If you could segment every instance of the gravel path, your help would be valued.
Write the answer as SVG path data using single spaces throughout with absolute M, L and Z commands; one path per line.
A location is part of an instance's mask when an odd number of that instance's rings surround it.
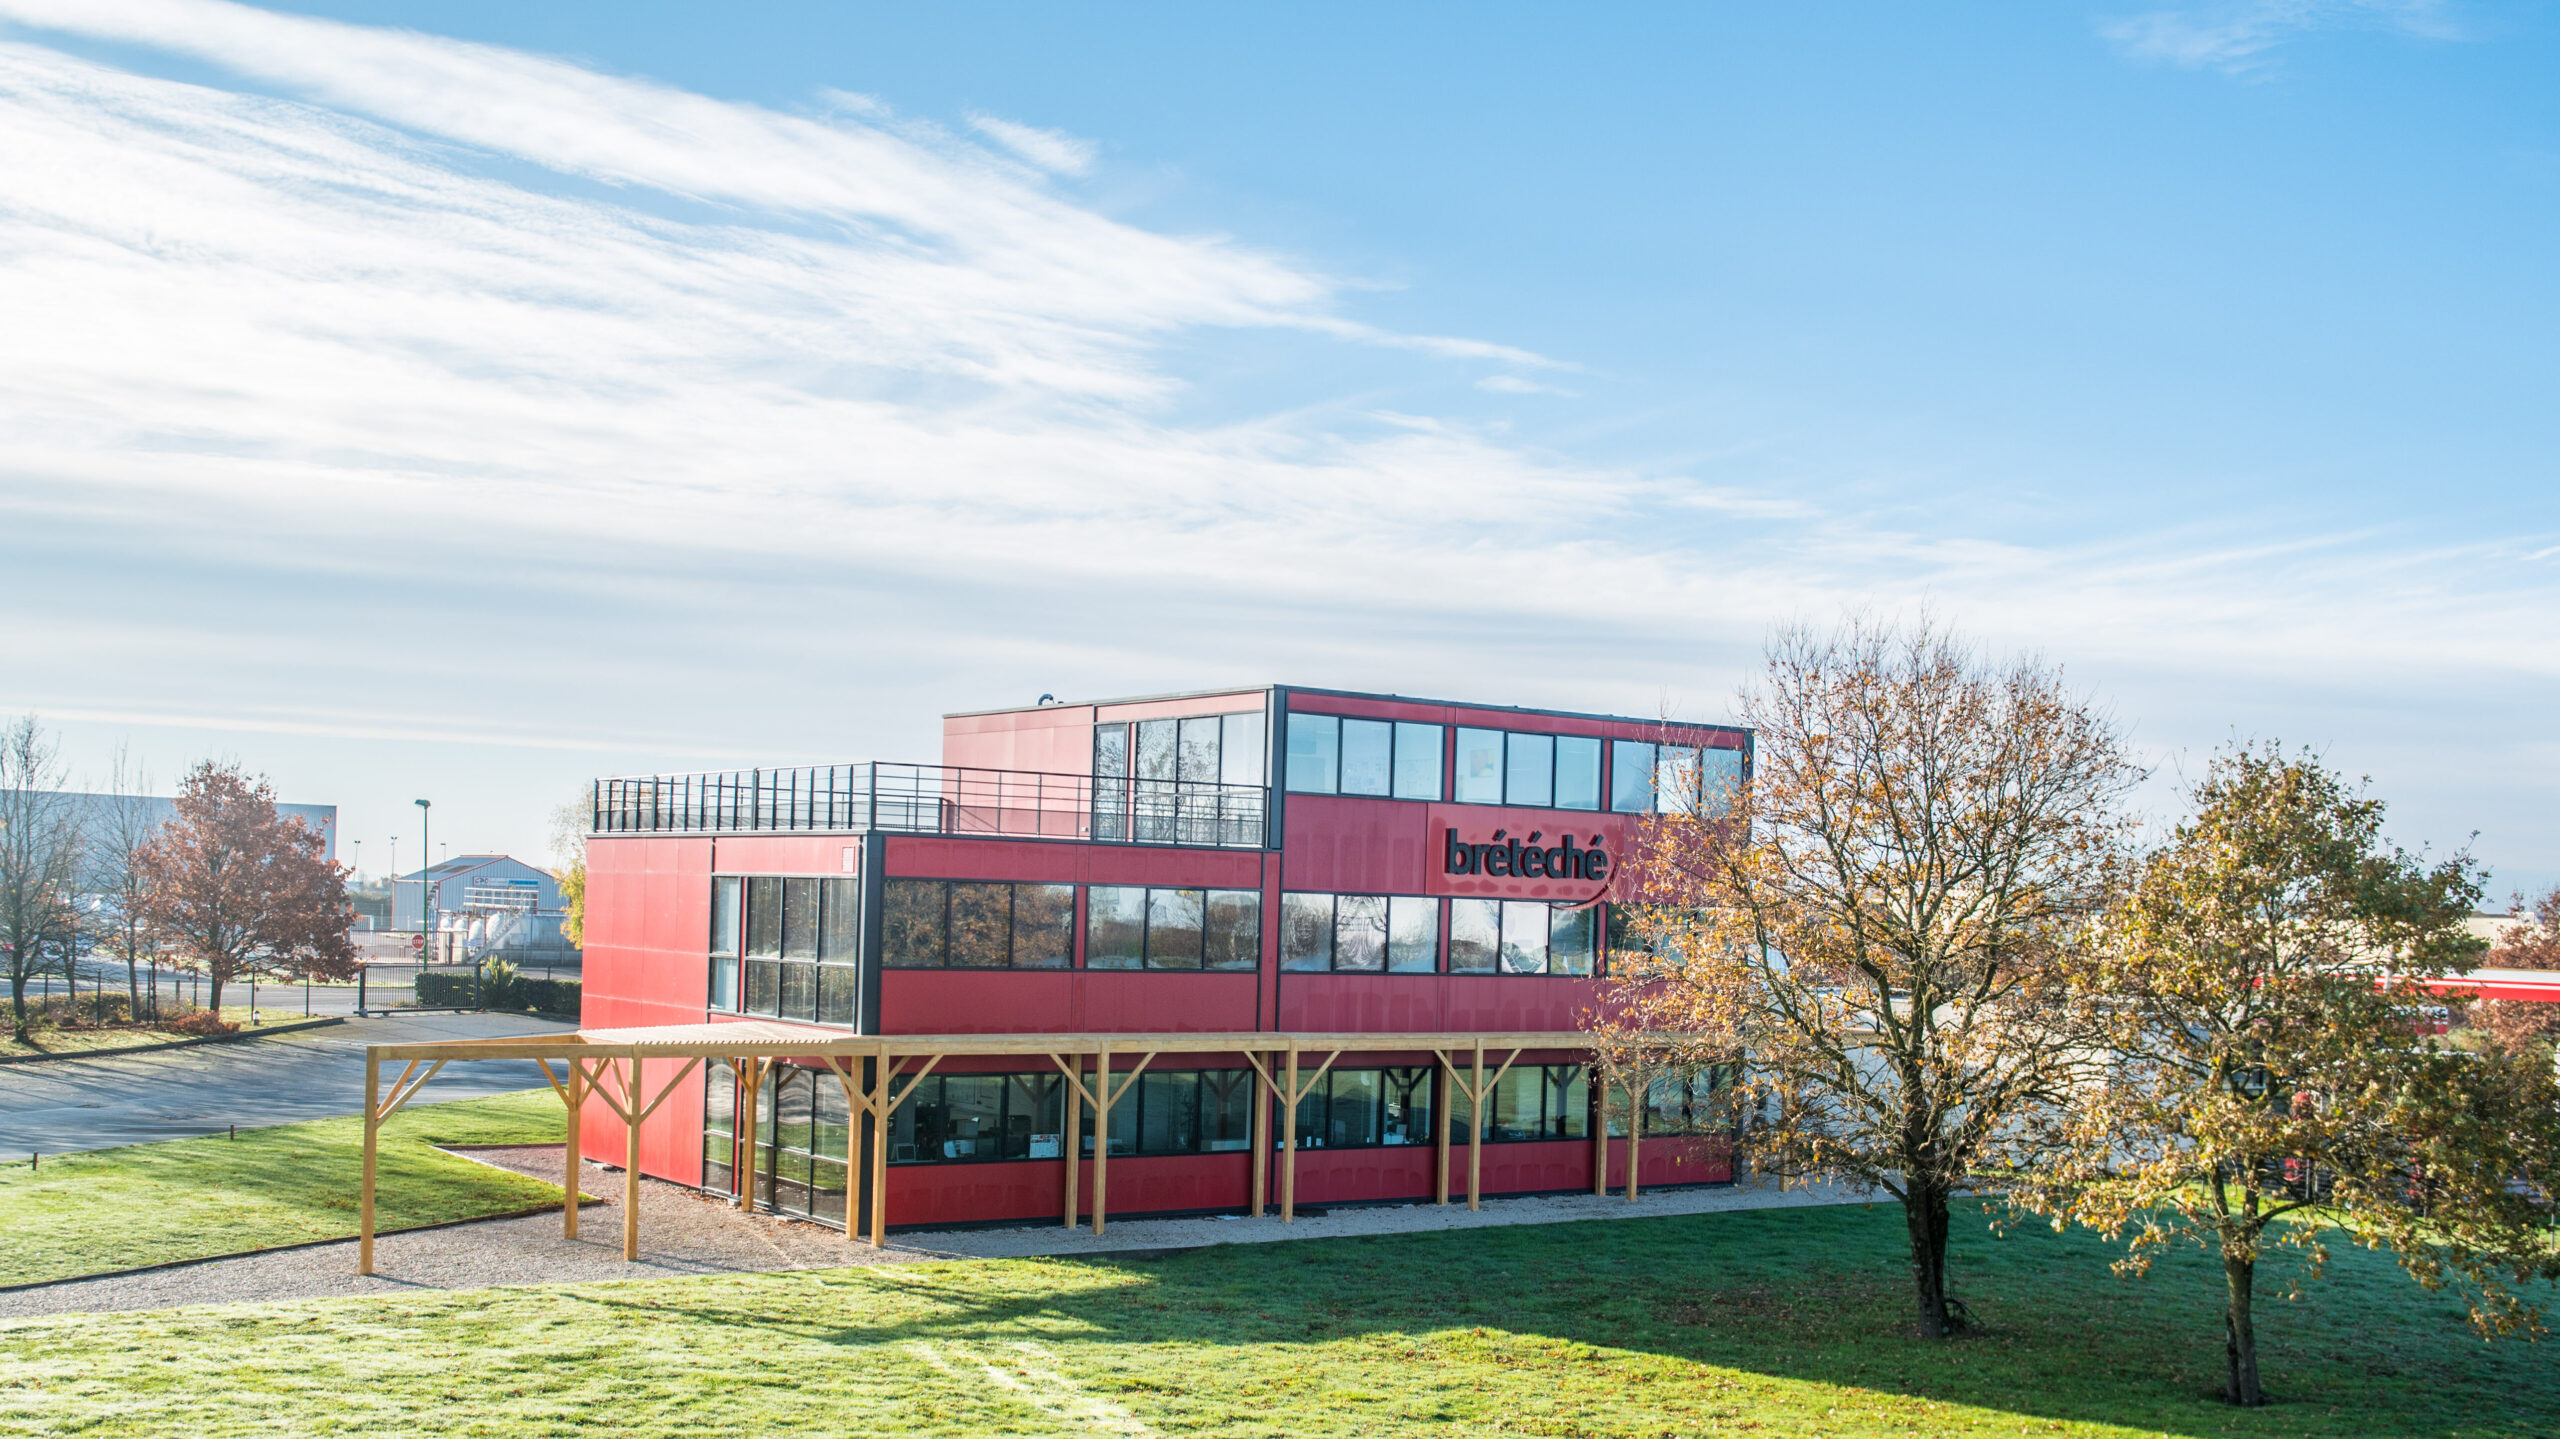
M 484 1287 L 977 1259 L 1149 1252 L 1211 1245 L 1592 1220 L 1649 1218 L 1734 1210 L 1859 1202 L 1873 1196 L 1832 1187 L 1785 1191 L 1761 1185 L 1658 1191 L 1630 1206 L 1622 1196 L 1575 1195 L 1487 1200 L 1479 1212 L 1458 1203 L 1339 1208 L 1282 1225 L 1276 1216 L 1113 1221 L 1103 1236 L 1057 1225 L 897 1234 L 883 1251 L 819 1225 L 736 1211 L 727 1201 L 650 1179 L 641 1185 L 643 1259 L 631 1264 L 620 1259 L 622 1174 L 590 1163 L 582 1183 L 587 1193 L 607 1198 L 582 1210 L 580 1240 L 564 1240 L 558 1212 L 378 1237 L 375 1276 L 357 1277 L 353 1241 L 0 1293 L 0 1318 Z M 469 1157 L 559 1183 L 563 1154 L 554 1146 L 469 1151 Z

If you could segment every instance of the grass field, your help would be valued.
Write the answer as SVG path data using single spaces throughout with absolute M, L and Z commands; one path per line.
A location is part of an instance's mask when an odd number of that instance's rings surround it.
M 48 1022 L 31 1026 L 28 1043 L 18 1043 L 6 1023 L 5 995 L 0 995 L 0 1057 L 51 1056 L 149 1045 L 196 1037 L 146 1025 L 103 1027 L 60 1027 Z M 268 1027 L 304 1020 L 298 1008 L 289 1011 L 274 1005 L 262 1005 L 258 1013 Z M 240 1026 L 244 1034 L 253 1032 L 251 1009 L 245 1005 L 224 1005 L 220 1017 Z
M 349 1118 L 243 1130 L 236 1139 L 216 1137 L 158 1142 L 47 1158 L 32 1169 L 23 1156 L 0 1170 L 0 1284 L 20 1284 L 270 1246 L 354 1235 L 361 1168 L 361 1121 Z M 380 1152 L 380 1226 L 383 1230 L 527 1209 L 560 1199 L 559 1187 L 438 1152 L 430 1144 L 526 1144 L 563 1142 L 562 1108 L 548 1089 L 404 1109 L 386 1125 Z
M 2112 1279 L 2095 1242 L 2039 1231 L 1959 1240 L 1955 1273 L 1984 1327 L 1943 1345 L 1905 1338 L 1899 1216 L 1889 1208 L 1844 1207 L 1218 1248 L 1151 1262 L 973 1262 L 28 1320 L 0 1326 L 0 1433 L 881 1434 L 1804 1436 L 2516 1436 L 2560 1434 L 2560 1366 L 2549 1346 L 2480 1344 L 2450 1311 L 2373 1256 L 2354 1251 L 2302 1303 L 2266 1305 L 2265 1358 L 2275 1406 L 2235 1412 L 2209 1397 L 2220 1364 L 2213 1270 L 2185 1254 L 2141 1282 Z

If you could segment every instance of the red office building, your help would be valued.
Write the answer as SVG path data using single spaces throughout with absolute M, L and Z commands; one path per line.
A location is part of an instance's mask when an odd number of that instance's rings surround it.
M 598 781 L 589 843 L 583 1026 L 593 1032 L 751 1022 L 779 1035 L 976 1037 L 906 1079 L 884 1125 L 854 1112 L 857 1077 L 822 1062 L 702 1066 L 645 1120 L 642 1171 L 839 1226 L 882 1210 L 897 1226 L 1050 1220 L 1093 1204 L 1106 1158 L 1114 1216 L 1253 1210 L 1289 1183 L 1297 1206 L 1447 1198 L 1452 1143 L 1474 1152 L 1482 1193 L 1537 1193 L 1623 1183 L 1625 1104 L 1601 1116 L 1574 1032 L 1600 999 L 1610 946 L 1610 897 L 1630 829 L 1646 813 L 1715 802 L 1748 771 L 1749 735 L 1742 729 L 1289 687 L 1273 687 L 947 715 L 939 765 L 873 763 Z M 1706 1075 L 1658 1079 L 1640 1099 L 1640 1184 L 1722 1183 L 1732 1178 Z M 1004 1036 L 1087 1036 L 1100 1054 L 999 1053 Z M 589 1153 L 619 1154 L 621 1126 L 599 1106 L 586 1110 Z M 1408 1035 L 1417 1049 L 1358 1049 L 1342 1037 Z M 1171 1049 L 1186 1036 L 1233 1036 L 1234 1052 Z M 1284 1050 L 1296 1105 L 1274 1097 Z M 1516 1033 L 1545 1043 L 1513 1054 L 1498 1041 Z M 1500 1068 L 1450 1048 L 1500 1049 Z

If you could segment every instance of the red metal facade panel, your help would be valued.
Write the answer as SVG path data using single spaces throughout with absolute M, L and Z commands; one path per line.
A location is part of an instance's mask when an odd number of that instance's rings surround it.
M 863 839 L 859 834 L 836 835 L 724 835 L 707 842 L 715 848 L 710 872 L 732 874 L 841 876 L 858 873 Z
M 890 836 L 886 843 L 885 873 L 893 877 L 1225 888 L 1261 888 L 1266 854 L 1259 850 L 1182 849 L 1128 844 L 1095 844 L 989 838 L 949 838 L 926 836 Z
M 1080 775 L 1091 774 L 1095 712 L 1092 706 L 1052 706 L 994 714 L 945 716 L 941 763 L 947 766 Z
M 1577 902 L 1597 898 L 1603 886 L 1591 881 L 1448 875 L 1446 849 L 1452 829 L 1463 843 L 1490 843 L 1498 833 L 1556 848 L 1570 832 L 1577 846 L 1589 847 L 1597 835 L 1617 874 L 1635 816 L 1616 814 L 1298 794 L 1287 798 L 1283 872 L 1285 889 L 1316 892 L 1456 895 Z

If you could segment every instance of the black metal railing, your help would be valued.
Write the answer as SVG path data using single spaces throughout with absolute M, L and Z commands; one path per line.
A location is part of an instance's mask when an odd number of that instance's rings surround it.
M 598 779 L 591 793 L 592 833 L 888 832 L 978 834 L 1193 846 L 1260 848 L 1267 842 L 1268 790 L 1262 786 L 1151 779 L 1095 779 L 1089 776 L 897 763 L 852 764 Z

